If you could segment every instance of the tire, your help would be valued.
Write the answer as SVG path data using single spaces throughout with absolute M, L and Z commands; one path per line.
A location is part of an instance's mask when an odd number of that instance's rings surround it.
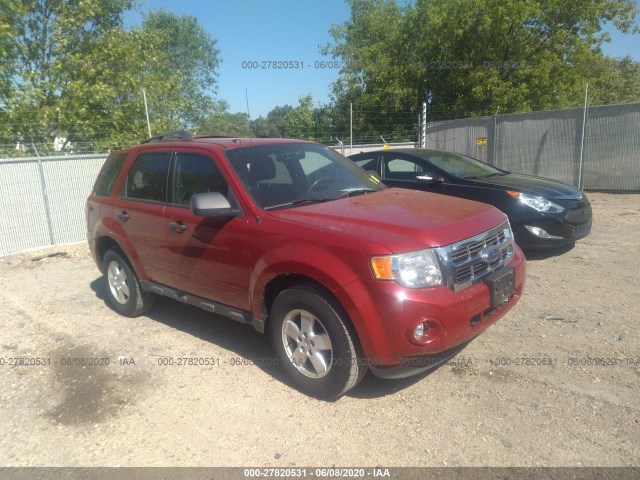
M 366 375 L 367 367 L 364 363 L 357 337 L 347 319 L 346 313 L 335 299 L 312 284 L 300 284 L 282 291 L 275 299 L 270 312 L 269 329 L 272 346 L 278 357 L 280 366 L 302 392 L 315 397 L 328 400 L 338 398 L 358 383 Z
M 138 316 L 147 311 L 152 307 L 155 302 L 156 297 L 151 293 L 142 291 L 138 278 L 121 250 L 113 248 L 107 251 L 103 257 L 104 275 L 106 294 L 109 305 L 116 311 L 122 315 L 130 317 Z

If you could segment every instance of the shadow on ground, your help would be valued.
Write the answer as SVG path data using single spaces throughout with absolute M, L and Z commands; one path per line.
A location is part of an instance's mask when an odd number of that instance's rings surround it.
M 574 243 L 560 247 L 548 249 L 525 249 L 523 250 L 525 257 L 527 261 L 537 261 L 544 260 L 555 257 L 563 255 L 571 251 L 575 247 L 575 243 Z
M 163 297 L 159 297 L 154 307 L 145 315 L 150 319 L 235 353 L 240 361 L 256 366 L 276 379 L 292 388 L 297 389 L 289 379 L 277 366 L 278 359 L 272 352 L 267 335 L 260 334 L 248 325 L 242 324 L 221 316 Z M 368 372 L 364 379 L 346 395 L 355 398 L 370 399 L 394 394 L 422 380 L 445 364 L 441 364 L 423 373 L 402 379 L 381 379 Z M 103 279 L 99 276 L 90 285 L 97 298 L 103 301 L 109 307 Z

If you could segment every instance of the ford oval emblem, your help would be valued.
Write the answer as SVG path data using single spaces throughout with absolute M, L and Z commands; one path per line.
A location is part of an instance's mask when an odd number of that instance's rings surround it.
M 500 258 L 500 251 L 497 246 L 492 245 L 486 247 L 482 252 L 480 256 L 482 260 L 488 263 L 492 263 L 496 261 Z

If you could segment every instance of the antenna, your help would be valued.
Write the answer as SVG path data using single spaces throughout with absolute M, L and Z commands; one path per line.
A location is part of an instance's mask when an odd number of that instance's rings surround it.
M 250 122 L 249 99 L 248 101 L 248 89 L 245 89 L 245 93 L 247 109 L 247 118 L 248 126 L 250 134 L 250 143 L 252 147 L 252 142 L 253 134 Z

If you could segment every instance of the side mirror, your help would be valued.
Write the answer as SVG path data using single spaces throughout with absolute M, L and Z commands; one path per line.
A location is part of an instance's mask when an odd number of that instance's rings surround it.
M 206 193 L 194 194 L 191 198 L 190 207 L 191 213 L 197 216 L 213 218 L 228 218 L 237 217 L 242 215 L 242 210 L 239 208 L 233 208 L 225 196 L 218 192 L 208 192 Z
M 417 182 L 430 185 L 435 185 L 443 182 L 445 178 L 438 176 L 432 176 L 428 174 L 420 174 L 415 177 Z

